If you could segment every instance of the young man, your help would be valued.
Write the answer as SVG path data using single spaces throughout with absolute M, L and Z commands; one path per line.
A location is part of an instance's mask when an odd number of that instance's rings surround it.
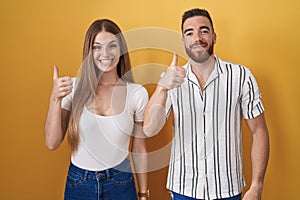
M 156 135 L 166 122 L 166 117 L 172 108 L 174 114 L 172 151 L 169 168 L 167 187 L 172 193 L 172 199 L 176 200 L 193 199 L 241 199 L 242 190 L 245 184 L 243 176 L 241 121 L 243 115 L 253 136 L 251 155 L 252 163 L 252 180 L 250 188 L 244 195 L 243 200 L 260 200 L 262 195 L 263 183 L 269 155 L 269 141 L 268 132 L 264 116 L 264 110 L 259 89 L 254 77 L 246 67 L 221 60 L 213 52 L 216 41 L 216 35 L 210 15 L 206 10 L 198 9 L 193 9 L 185 12 L 182 18 L 182 26 L 183 42 L 187 53 L 190 59 L 184 67 L 177 66 L 177 55 L 175 54 L 171 65 L 161 78 L 148 104 L 145 112 L 144 131 L 149 136 Z

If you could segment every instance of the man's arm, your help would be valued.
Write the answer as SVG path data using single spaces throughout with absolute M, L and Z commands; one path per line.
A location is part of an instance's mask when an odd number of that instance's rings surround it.
M 168 90 L 165 88 L 159 85 L 157 85 L 157 87 L 155 91 L 151 97 L 146 107 L 144 114 L 144 133 L 149 137 L 156 135 L 163 127 L 166 121 L 165 107 L 166 105 L 167 98 L 167 94 Z
M 174 54 L 172 62 L 170 66 L 161 78 L 159 82 L 155 91 L 151 97 L 148 103 L 144 113 L 144 132 L 146 136 L 150 137 L 156 135 L 161 130 L 164 125 L 166 121 L 166 111 L 165 113 L 167 97 L 168 90 L 178 87 L 183 83 L 185 75 L 185 69 L 179 66 L 177 66 L 178 58 L 177 54 Z
M 262 192 L 264 179 L 268 162 L 269 156 L 269 136 L 267 126 L 265 120 L 264 114 L 260 114 L 258 117 L 251 119 L 246 120 L 249 128 L 252 134 L 252 146 L 251 150 L 252 170 L 252 179 L 250 189 L 244 194 L 243 200 L 261 200 L 262 196 Z

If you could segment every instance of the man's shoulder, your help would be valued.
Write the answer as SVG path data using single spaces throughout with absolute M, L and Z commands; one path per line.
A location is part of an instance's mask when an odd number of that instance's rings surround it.
M 248 68 L 243 65 L 230 61 L 220 59 L 219 57 L 216 57 L 217 63 L 222 70 L 227 71 L 228 69 L 233 70 L 248 70 Z
M 242 65 L 231 61 L 225 60 L 222 59 L 216 56 L 216 58 L 217 62 L 218 62 L 222 65 L 224 66 L 225 65 L 239 66 L 243 66 Z

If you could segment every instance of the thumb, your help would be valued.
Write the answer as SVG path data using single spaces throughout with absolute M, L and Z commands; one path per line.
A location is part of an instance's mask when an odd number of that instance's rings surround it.
M 53 69 L 54 71 L 53 76 L 53 80 L 59 79 L 58 78 L 58 69 L 56 65 L 53 65 Z
M 172 61 L 170 66 L 177 66 L 178 60 L 178 55 L 175 53 L 174 53 Z

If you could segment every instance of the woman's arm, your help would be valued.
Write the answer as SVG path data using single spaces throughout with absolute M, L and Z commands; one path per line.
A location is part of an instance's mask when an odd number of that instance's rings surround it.
M 143 132 L 143 122 L 135 122 L 134 135 L 132 146 L 132 157 L 136 173 L 138 184 L 139 192 L 142 193 L 147 193 L 148 188 L 147 179 L 148 162 L 147 157 L 146 140 L 145 136 Z M 144 197 L 141 197 L 140 200 L 145 200 L 148 198 Z
M 49 108 L 44 128 L 44 133 L 45 137 L 46 145 L 50 150 L 54 150 L 58 148 L 64 139 L 68 124 L 70 112 L 66 110 L 61 108 L 62 98 L 71 93 L 73 88 L 72 81 L 70 77 L 64 77 L 58 78 L 58 69 L 54 65 L 53 87 L 50 99 Z

